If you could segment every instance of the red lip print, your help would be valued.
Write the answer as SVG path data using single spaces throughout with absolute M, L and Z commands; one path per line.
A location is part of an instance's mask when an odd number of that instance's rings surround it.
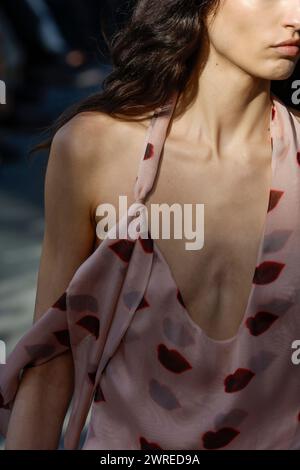
M 60 310 L 65 311 L 67 310 L 66 305 L 66 293 L 65 291 L 53 305 L 52 307 L 56 308 Z
M 99 383 L 96 387 L 94 396 L 94 400 L 95 402 L 106 401 L 101 388 L 100 384 Z
M 272 122 L 274 119 L 276 114 L 276 110 L 275 106 L 272 106 Z
M 227 376 L 224 381 L 225 389 L 226 393 L 231 393 L 239 391 L 243 389 L 247 386 L 250 381 L 255 375 L 251 370 L 242 368 L 238 368 L 234 373 Z
M 205 449 L 211 449 L 209 450 L 218 449 L 224 447 L 230 443 L 230 442 L 241 432 L 233 428 L 225 427 L 215 432 L 211 431 L 206 432 L 202 437 L 203 445 Z
M 10 409 L 9 404 L 6 404 L 5 406 L 4 401 L 4 399 L 2 394 L 1 393 L 0 391 L 0 408 L 9 409 L 9 407 Z
M 98 311 L 98 302 L 96 298 L 90 295 L 84 294 L 80 294 L 70 295 L 69 293 L 68 298 L 68 302 L 70 309 L 75 311 L 78 312 L 85 312 L 87 311 L 97 313 Z
M 70 342 L 69 330 L 67 329 L 65 330 L 64 330 L 53 332 L 58 342 L 64 346 L 71 347 Z
M 269 212 L 274 209 L 277 205 L 279 201 L 284 193 L 284 191 L 276 190 L 271 190 L 270 192 L 268 208 L 267 212 Z
M 264 350 L 257 353 L 255 354 L 250 357 L 249 362 L 249 368 L 256 371 L 256 374 L 260 374 L 268 369 L 276 358 L 277 356 L 276 354 L 269 351 Z
M 257 336 L 263 333 L 270 328 L 270 327 L 274 322 L 276 320 L 279 318 L 278 316 L 269 312 L 265 312 L 261 311 L 263 312 L 259 312 L 253 317 L 249 317 L 246 321 L 246 325 L 253 336 Z
M 186 308 L 185 304 L 183 300 L 181 292 L 180 293 L 179 289 L 177 289 L 177 298 L 178 300 L 184 308 Z
M 164 367 L 169 370 L 176 373 L 180 373 L 193 368 L 190 364 L 178 351 L 174 350 L 169 350 L 163 343 L 158 346 L 158 356 L 159 360 Z
M 140 437 L 140 444 L 141 450 L 155 449 L 159 449 L 163 450 L 157 443 L 148 441 L 143 437 Z
M 98 339 L 99 333 L 100 323 L 98 318 L 94 316 L 90 315 L 87 315 L 82 318 L 78 321 L 77 322 L 78 325 L 84 328 L 95 336 L 96 339 Z
M 98 371 L 96 371 L 88 373 L 88 376 L 90 380 L 93 385 L 95 384 L 96 372 Z
M 128 263 L 131 257 L 135 242 L 130 240 L 124 239 L 115 242 L 110 245 L 109 246 L 109 247 L 121 260 Z
M 149 382 L 149 393 L 154 402 L 156 402 L 159 406 L 168 411 L 177 409 L 182 407 L 176 396 L 171 388 L 163 384 L 152 378 Z
M 225 414 L 221 413 L 217 414 L 214 420 L 214 427 L 216 428 L 233 427 L 239 427 L 249 414 L 248 412 L 242 409 L 238 408 L 232 408 L 229 412 Z
M 138 310 L 145 308 L 150 306 L 149 305 L 149 304 L 144 296 L 143 297 L 140 302 L 137 308 L 135 309 Z
M 150 238 L 143 238 L 139 237 L 139 240 L 142 246 L 143 250 L 147 253 L 152 253 L 153 251 L 153 241 L 149 232 L 148 230 L 148 237 Z
M 146 148 L 144 158 L 142 159 L 146 160 L 152 158 L 154 154 L 154 147 L 152 143 L 148 143 Z
M 287 242 L 292 233 L 292 231 L 287 230 L 283 230 L 277 229 L 279 230 L 275 230 L 265 237 L 263 249 L 264 253 L 273 253 L 278 251 L 282 249 Z
M 51 355 L 55 350 L 55 349 L 54 345 L 48 344 L 34 344 L 36 345 L 31 345 L 25 346 L 25 348 L 27 352 L 33 359 L 37 358 L 39 359 L 44 358 Z
M 285 264 L 283 263 L 272 261 L 266 261 L 262 263 L 257 267 L 256 267 L 253 279 L 253 283 L 260 285 L 267 284 L 268 284 L 276 280 L 278 277 Z

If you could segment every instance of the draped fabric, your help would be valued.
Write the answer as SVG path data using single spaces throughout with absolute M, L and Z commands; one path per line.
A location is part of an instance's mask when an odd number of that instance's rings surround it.
M 93 253 L 76 271 L 65 292 L 31 327 L 18 342 L 4 365 L 0 365 L 0 433 L 6 437 L 8 423 L 23 369 L 47 362 L 68 350 L 72 351 L 75 373 L 75 383 L 70 417 L 64 438 L 65 449 L 76 449 L 90 408 L 91 418 L 83 449 L 163 449 L 167 450 L 244 449 L 300 449 L 300 367 L 292 362 L 292 342 L 300 338 L 300 253 L 300 124 L 280 100 L 272 94 L 273 105 L 270 120 L 272 139 L 272 178 L 269 199 L 247 306 L 236 336 L 226 340 L 216 340 L 209 337 L 191 318 L 166 260 L 148 230 L 143 227 L 138 237 L 112 237 L 113 229 Z M 139 204 L 141 221 L 145 215 L 143 203 L 154 183 L 168 127 L 177 99 L 176 93 L 167 105 L 154 113 L 146 135 L 134 188 L 135 203 Z M 116 229 L 126 229 L 137 215 L 129 211 L 117 223 Z

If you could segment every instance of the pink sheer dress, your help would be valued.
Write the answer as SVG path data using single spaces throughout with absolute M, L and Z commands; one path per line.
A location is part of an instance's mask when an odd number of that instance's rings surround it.
M 0 369 L 0 432 L 4 437 L 23 368 L 43 364 L 70 349 L 74 358 L 75 384 L 69 420 L 64 437 L 64 449 L 78 449 L 80 437 L 90 409 L 90 420 L 82 449 L 129 450 L 161 449 L 168 450 L 245 449 L 300 449 L 300 366 L 292 362 L 292 342 L 300 337 L 300 124 L 280 100 L 272 94 L 273 105 L 270 120 L 272 139 L 272 177 L 269 202 L 247 306 L 237 334 L 228 340 L 216 340 L 208 337 L 190 316 L 166 260 L 148 231 L 137 238 L 111 238 L 110 233 L 76 271 L 67 288 L 50 308 L 25 333 Z M 153 185 L 170 121 L 177 99 L 175 94 L 167 104 L 154 113 L 146 135 L 134 188 L 135 202 L 142 204 Z M 117 228 L 125 227 L 135 218 L 128 212 L 118 221 Z

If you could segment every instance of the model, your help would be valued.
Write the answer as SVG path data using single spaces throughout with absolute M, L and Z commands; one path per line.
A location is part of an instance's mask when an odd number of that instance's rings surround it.
M 77 449 L 89 410 L 91 415 L 82 449 L 163 449 L 167 450 L 244 449 L 300 449 L 299 367 L 292 360 L 293 342 L 300 339 L 299 292 L 300 264 L 300 118 L 271 92 L 271 81 L 290 78 L 300 56 L 300 5 L 298 0 L 173 0 L 139 0 L 129 23 L 114 39 L 112 51 L 115 67 L 104 83 L 104 91 L 67 111 L 54 126 L 50 147 L 45 190 L 45 231 L 38 283 L 34 324 L 21 339 L 0 371 L 0 430 L 6 437 L 6 449 L 56 449 L 70 399 L 73 406 L 64 439 L 65 449 Z M 205 204 L 204 247 L 199 250 L 186 250 L 184 238 L 153 239 L 149 230 L 144 238 L 97 238 L 98 206 L 107 202 L 116 207 L 119 195 L 127 195 L 129 202 L 149 207 L 154 203 Z M 118 228 L 126 228 L 133 217 L 126 212 L 118 220 Z

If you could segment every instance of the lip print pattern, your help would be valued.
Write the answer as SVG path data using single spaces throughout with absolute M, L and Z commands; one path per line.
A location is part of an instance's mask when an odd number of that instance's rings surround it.
M 270 367 L 270 366 L 273 362 L 277 356 L 273 353 L 268 351 L 262 351 L 256 355 L 251 357 L 249 362 L 249 366 L 251 370 L 255 370 L 256 375 L 263 372 Z
M 163 450 L 157 443 L 148 441 L 143 437 L 140 437 L 139 442 L 140 440 L 140 446 L 141 450 L 143 450 L 158 449 Z
M 173 349 L 173 350 L 168 349 L 163 343 L 158 346 L 158 358 L 162 365 L 167 369 L 173 372 L 177 373 L 181 373 L 186 371 L 193 368 L 192 367 L 189 362 L 177 351 Z
M 182 295 L 179 289 L 177 287 L 177 298 L 181 305 L 185 308 L 186 308 L 186 306 L 183 300 Z
M 140 334 L 139 334 L 132 328 L 130 329 L 128 329 L 125 334 L 122 341 L 125 343 L 130 343 L 136 341 L 138 341 L 140 338 Z
M 34 345 L 31 345 L 25 346 L 25 348 L 28 354 L 33 358 L 37 357 L 42 358 L 44 358 L 51 355 L 55 351 L 55 347 L 53 345 L 49 344 L 38 344 Z
M 269 312 L 264 312 L 262 311 L 257 313 L 254 317 L 248 317 L 246 321 L 246 325 L 250 332 L 253 336 L 258 336 L 267 331 L 270 327 L 279 317 Z
M 277 205 L 284 193 L 284 191 L 277 190 L 273 190 L 273 188 L 270 192 L 268 208 L 267 212 L 269 212 L 273 210 Z
M 85 294 L 81 294 L 79 295 L 68 295 L 67 299 L 70 309 L 74 311 L 80 312 L 84 312 L 88 311 L 90 312 L 97 313 L 98 311 L 98 302 L 96 298 L 90 295 Z
M 132 305 L 135 303 L 136 299 L 140 296 L 140 292 L 138 291 L 132 291 L 124 293 L 123 298 L 123 300 L 125 304 L 128 309 L 131 309 Z
M 9 402 L 8 404 L 4 404 L 4 401 L 2 393 L 0 391 L 0 408 L 9 409 L 10 409 Z
M 149 385 L 149 394 L 153 400 L 161 407 L 165 409 L 170 410 L 181 408 L 180 404 L 176 397 L 168 386 L 163 385 L 156 380 L 151 378 Z
M 87 315 L 82 318 L 76 322 L 77 324 L 86 330 L 90 333 L 95 336 L 96 340 L 99 337 L 100 323 L 98 318 L 92 315 Z
M 251 380 L 255 375 L 255 373 L 248 369 L 242 368 L 238 368 L 234 373 L 227 376 L 224 381 L 225 391 L 225 392 L 230 393 L 237 392 L 243 389 L 248 385 Z
M 263 249 L 264 253 L 272 253 L 276 252 L 280 250 L 284 247 L 293 231 L 285 230 L 277 230 L 266 236 L 264 243 L 264 247 Z
M 163 319 L 163 332 L 165 336 L 168 340 L 174 344 L 179 347 L 185 347 L 193 345 L 195 343 L 195 339 L 193 335 L 189 331 L 185 324 L 175 321 L 171 317 L 167 317 Z
M 139 304 L 136 309 L 136 310 L 140 310 L 145 308 L 150 306 L 149 305 L 149 304 L 146 299 L 145 296 L 143 296 Z
M 144 156 L 144 158 L 142 159 L 147 160 L 153 157 L 154 155 L 154 145 L 152 143 L 148 143 L 146 147 L 145 153 Z
M 67 310 L 66 301 L 66 292 L 64 292 L 52 306 L 53 307 L 63 311 L 65 311 Z
M 99 403 L 97 402 L 106 401 L 101 387 L 99 383 L 96 387 L 94 397 L 94 402 Z
M 136 241 L 126 240 L 128 239 L 123 239 L 115 242 L 107 246 L 121 259 L 121 260 L 127 263 L 129 262 L 132 254 L 135 242 Z
M 209 431 L 204 434 L 202 438 L 204 448 L 208 450 L 212 450 L 222 448 L 229 444 L 241 432 L 231 427 L 225 427 L 215 432 L 213 431 Z
M 183 423 L 185 448 L 213 449 L 236 449 L 266 444 L 270 449 L 283 447 L 280 435 L 288 445 L 300 440 L 295 431 L 300 408 L 297 386 L 298 376 L 290 360 L 290 340 L 299 327 L 297 311 L 299 298 L 296 283 L 299 273 L 297 252 L 298 227 L 287 240 L 282 257 L 279 250 L 276 257 L 263 257 L 256 264 L 258 274 L 264 260 L 286 263 L 277 282 L 253 288 L 245 318 L 252 314 L 250 326 L 255 333 L 263 331 L 257 325 L 257 313 L 266 312 L 281 317 L 291 305 L 289 318 L 280 318 L 260 337 L 252 336 L 244 324 L 239 339 L 219 342 L 206 340 L 200 328 L 193 330 L 187 316 L 182 314 L 184 303 L 180 294 L 176 300 L 176 284 L 169 275 L 168 267 L 153 239 L 153 254 L 148 254 L 150 245 L 141 241 L 105 240 L 78 273 L 68 289 L 66 299 L 62 296 L 57 301 L 58 309 L 49 310 L 43 320 L 35 324 L 16 350 L 16 355 L 8 364 L 8 372 L 1 376 L 3 370 L 0 366 L 0 406 L 12 405 L 21 367 L 31 360 L 24 346 L 37 346 L 33 354 L 45 354 L 44 344 L 54 345 L 53 357 L 67 349 L 59 343 L 53 332 L 64 339 L 61 343 L 68 344 L 63 331 L 69 328 L 75 368 L 78 378 L 75 399 L 64 441 L 66 449 L 76 449 L 93 396 L 99 400 L 99 407 L 95 406 L 91 426 L 98 433 L 86 447 L 101 447 L 100 437 L 105 430 L 101 425 L 101 406 L 122 411 L 123 405 L 127 401 L 126 390 L 119 387 L 118 393 L 109 393 L 114 381 L 106 381 L 108 389 L 101 380 L 110 358 L 134 380 L 138 373 L 137 362 L 145 364 L 142 388 L 146 393 L 136 395 L 136 399 L 131 402 L 129 411 L 133 418 L 130 431 L 127 435 L 119 431 L 119 423 L 109 421 L 111 441 L 105 440 L 108 445 L 135 448 L 159 445 L 166 448 L 178 447 L 182 442 L 180 434 L 169 428 L 174 422 Z M 279 132 L 274 144 L 276 176 L 270 188 L 287 191 L 271 195 L 269 218 L 263 236 L 275 235 L 276 243 L 270 243 L 271 249 L 279 248 L 282 238 L 279 229 L 293 229 L 298 224 L 299 190 L 299 167 L 295 159 L 298 148 L 294 144 L 290 117 L 279 104 L 279 118 L 274 129 Z M 85 317 L 95 315 L 103 326 L 96 343 L 92 335 L 81 342 L 82 337 L 88 331 L 75 323 Z M 134 290 L 139 292 L 130 310 L 136 309 L 144 294 L 150 306 L 136 315 L 130 316 L 122 296 Z M 139 179 L 139 195 L 145 196 L 152 182 L 146 170 Z M 135 319 L 139 341 L 127 347 L 119 346 L 125 334 L 134 333 Z M 0 431 L 5 428 L 8 410 L 0 408 Z M 91 294 L 99 302 L 99 312 L 93 313 L 93 300 L 84 299 L 85 294 Z M 144 169 L 156 170 L 156 148 L 155 157 L 145 162 Z M 189 403 L 188 396 L 199 398 L 198 413 L 193 413 L 194 404 Z M 188 337 L 183 330 L 188 330 L 195 340 L 193 346 L 187 350 Z M 187 359 L 194 369 L 177 374 Z M 183 360 L 174 368 L 173 351 L 178 352 Z M 268 432 L 272 420 L 277 422 L 276 433 Z M 151 415 L 144 413 L 137 415 L 142 406 L 152 410 Z M 140 342 L 144 332 L 148 338 L 142 349 Z M 158 360 L 157 345 L 162 345 L 160 350 L 163 363 Z M 265 411 L 266 419 L 261 421 L 260 409 Z M 106 402 L 101 400 L 103 392 L 110 397 Z M 70 293 L 84 295 L 76 298 L 69 297 Z M 127 266 L 133 248 L 132 265 Z M 268 385 L 276 378 L 275 388 Z M 107 246 L 115 242 L 115 251 Z M 270 280 L 268 276 L 262 276 L 264 282 Z M 103 303 L 103 295 L 111 297 Z M 199 384 L 204 385 L 199 396 Z M 103 391 L 96 387 L 103 383 Z M 38 365 L 35 357 L 31 364 Z M 240 367 L 245 368 L 242 375 Z
M 262 263 L 257 267 L 256 267 L 253 279 L 253 283 L 260 285 L 267 284 L 268 284 L 276 280 L 281 272 L 285 265 L 286 264 L 278 262 L 272 261 L 265 261 Z
M 149 231 L 148 232 L 148 238 L 143 238 L 139 237 L 138 239 L 140 242 L 145 253 L 153 253 L 153 240 Z
M 97 369 L 92 372 L 89 372 L 88 375 L 88 377 L 92 385 L 95 385 L 95 381 L 96 377 Z
M 60 344 L 69 348 L 71 347 L 70 340 L 69 330 L 67 329 L 63 330 L 57 331 L 53 333 L 57 340 Z
M 134 304 L 136 300 L 140 295 L 140 292 L 138 291 L 131 291 L 129 292 L 124 294 L 123 296 L 123 300 L 125 304 L 128 309 L 131 309 Z M 149 305 L 149 304 L 145 297 L 146 296 L 143 296 L 135 310 L 140 310 L 150 306 Z
M 292 300 L 283 298 L 275 297 L 270 302 L 263 304 L 260 305 L 260 309 L 263 311 L 267 311 L 280 316 L 284 315 L 290 308 L 294 303 Z
M 223 414 L 218 414 L 215 419 L 214 424 L 215 424 L 215 428 L 237 427 L 241 425 L 241 423 L 245 420 L 249 413 L 244 410 L 240 409 L 232 409 L 229 413 L 225 415 Z

